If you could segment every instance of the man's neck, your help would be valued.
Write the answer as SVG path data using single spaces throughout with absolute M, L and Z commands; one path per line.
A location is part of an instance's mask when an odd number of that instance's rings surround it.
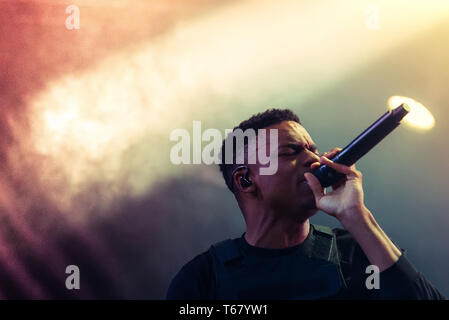
M 255 221 L 247 221 L 247 230 L 245 234 L 245 239 L 250 245 L 258 247 L 275 249 L 286 248 L 301 244 L 306 239 L 309 234 L 310 223 L 308 219 L 303 222 L 293 221 L 291 219 L 283 218 L 273 219 L 275 218 L 260 218 Z

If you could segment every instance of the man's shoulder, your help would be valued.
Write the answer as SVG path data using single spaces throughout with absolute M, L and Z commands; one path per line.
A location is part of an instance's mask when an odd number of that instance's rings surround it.
M 185 277 L 194 278 L 203 276 L 212 266 L 212 260 L 209 251 L 205 251 L 195 256 L 193 259 L 192 259 L 183 265 L 176 275 L 175 278 Z
M 332 231 L 336 237 L 337 247 L 340 255 L 340 259 L 341 259 L 343 263 L 351 263 L 355 255 L 359 256 L 362 252 L 358 244 L 350 233 L 346 230 L 342 228 L 333 228 Z
M 333 228 L 326 226 L 316 224 L 312 224 L 313 226 L 314 233 L 325 234 L 323 235 L 330 236 L 335 235 L 338 245 L 339 249 L 341 249 L 341 245 L 342 245 L 346 248 L 348 246 L 352 246 L 356 245 L 356 243 L 354 239 L 350 233 L 346 230 L 342 228 L 338 228 L 338 227 Z
M 342 228 L 340 228 L 336 227 L 331 229 L 334 234 L 335 234 L 337 238 L 346 237 L 352 237 L 348 231 Z
M 316 233 L 317 232 L 323 234 L 331 235 L 335 235 L 338 241 L 339 240 L 354 241 L 354 240 L 351 235 L 348 231 L 342 228 L 337 228 L 339 227 L 332 228 L 327 226 L 316 224 L 312 224 L 314 232 Z
M 350 245 L 355 245 L 356 243 L 355 239 L 352 236 L 348 231 L 342 228 L 333 228 L 332 230 L 333 234 L 335 234 L 337 242 L 338 243 L 347 245 L 352 244 Z
M 182 267 L 174 277 L 171 282 L 167 294 L 167 299 L 208 299 L 212 289 L 213 272 L 212 259 L 208 251 L 204 251 L 196 256 L 185 264 Z

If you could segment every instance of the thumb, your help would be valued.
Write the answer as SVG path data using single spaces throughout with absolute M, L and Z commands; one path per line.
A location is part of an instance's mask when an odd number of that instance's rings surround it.
M 315 197 L 316 202 L 318 203 L 322 196 L 324 196 L 324 187 L 323 189 L 318 179 L 312 174 L 307 172 L 307 173 L 304 174 L 305 179 L 307 180 L 308 184 L 312 191 Z

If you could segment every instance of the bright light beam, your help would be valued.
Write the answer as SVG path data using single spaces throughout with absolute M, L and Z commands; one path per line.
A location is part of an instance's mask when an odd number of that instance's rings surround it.
M 395 108 L 405 102 L 410 108 L 410 113 L 403 119 L 403 123 L 415 128 L 423 130 L 428 130 L 432 129 L 435 125 L 435 119 L 429 110 L 424 105 L 417 101 L 411 98 L 402 96 L 393 96 L 388 99 L 387 105 L 390 110 Z

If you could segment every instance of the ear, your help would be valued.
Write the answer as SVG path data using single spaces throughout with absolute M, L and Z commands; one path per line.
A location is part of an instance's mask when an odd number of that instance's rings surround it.
M 247 186 L 242 185 L 242 178 L 245 177 L 245 170 L 238 170 L 233 176 L 233 180 L 235 188 L 239 190 L 239 192 L 244 193 L 255 193 L 257 188 L 252 177 L 251 171 L 248 168 L 248 172 L 246 175 L 247 179 L 251 182 L 251 185 Z

